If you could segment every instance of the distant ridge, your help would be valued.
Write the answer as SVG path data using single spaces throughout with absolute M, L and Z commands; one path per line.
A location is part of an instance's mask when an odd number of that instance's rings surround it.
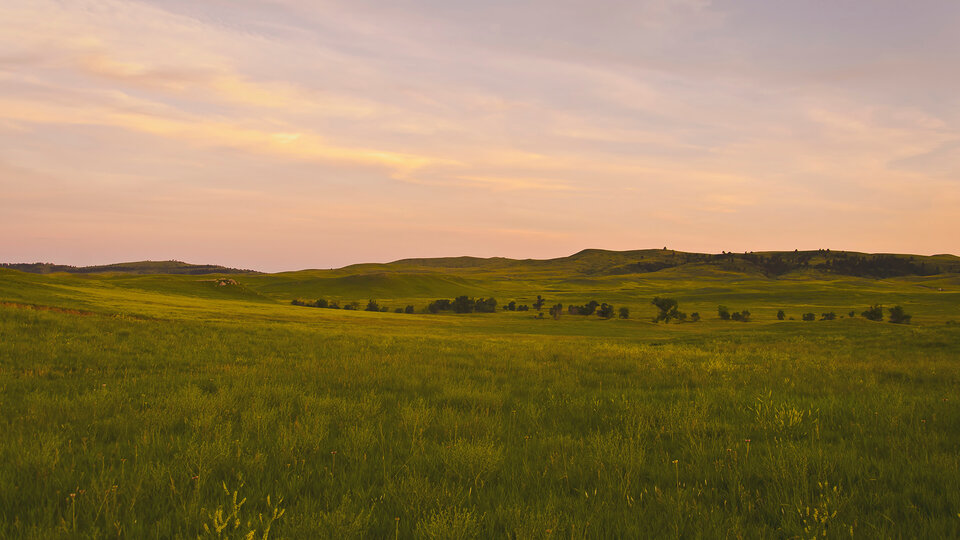
M 0 263 L 0 268 L 4 268 L 39 274 L 62 273 L 83 274 L 106 273 L 144 274 L 173 274 L 190 275 L 258 273 L 252 270 L 238 269 L 215 265 L 203 265 L 191 264 L 180 261 L 172 260 L 168 261 L 143 261 L 119 263 L 104 265 L 78 267 L 69 265 L 61 265 L 50 263 Z
M 349 266 L 340 270 L 355 271 L 429 271 L 446 270 L 464 272 L 504 272 L 508 274 L 547 273 L 588 276 L 605 276 L 647 273 L 682 267 L 692 269 L 752 273 L 775 277 L 795 272 L 815 272 L 873 278 L 883 278 L 903 276 L 924 276 L 960 272 L 960 257 L 946 254 L 929 256 L 907 254 L 871 253 L 829 250 L 760 251 L 739 253 L 727 252 L 716 254 L 683 252 L 664 248 L 622 251 L 598 249 L 585 249 L 569 256 L 550 259 L 525 259 L 462 257 L 417 258 L 400 260 L 384 264 L 362 264 Z
M 681 269 L 696 273 L 721 271 L 763 275 L 773 278 L 795 272 L 811 272 L 883 279 L 902 276 L 926 276 L 944 273 L 960 273 L 960 257 L 948 254 L 924 255 L 855 252 L 830 250 L 733 252 L 714 254 L 685 252 L 665 249 L 653 249 L 618 251 L 591 248 L 582 250 L 570 256 L 547 259 L 514 259 L 502 257 L 485 258 L 468 256 L 403 259 L 387 263 L 362 263 L 329 270 L 304 270 L 278 273 L 287 275 L 321 273 L 329 277 L 360 275 L 383 276 L 389 274 L 454 273 L 466 276 L 492 273 L 511 278 L 536 275 L 540 277 L 550 276 L 559 278 L 612 276 L 648 273 L 671 269 Z M 253 270 L 231 268 L 217 265 L 198 265 L 172 260 L 168 261 L 143 261 L 81 267 L 48 263 L 1 263 L 0 268 L 39 274 L 61 273 L 82 274 L 104 273 L 201 275 L 206 274 L 263 274 Z

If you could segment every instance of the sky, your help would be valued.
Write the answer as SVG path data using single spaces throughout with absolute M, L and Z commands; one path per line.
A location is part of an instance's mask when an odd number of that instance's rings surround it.
M 86 265 L 138 260 L 177 260 L 277 271 L 434 256 L 560 257 L 587 248 L 623 249 L 666 248 L 700 252 L 818 249 L 960 255 L 960 3 L 955 0 L 629 0 L 348 0 L 5 0 L 0 3 L 0 261 Z

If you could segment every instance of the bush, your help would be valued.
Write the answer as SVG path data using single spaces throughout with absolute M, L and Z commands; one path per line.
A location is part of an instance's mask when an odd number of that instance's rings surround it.
M 888 309 L 889 313 L 889 322 L 897 324 L 909 324 L 912 317 L 911 315 L 905 313 L 902 307 L 900 305 Z
M 740 312 L 735 312 L 730 314 L 730 319 L 735 321 L 744 322 L 748 322 L 751 314 L 748 310 L 744 310 Z
M 619 308 L 619 318 L 622 319 L 628 319 L 629 317 L 629 309 L 626 307 L 623 307 Z
M 559 303 L 549 309 L 549 313 L 555 320 L 559 319 L 559 318 L 562 313 L 563 305 Z
M 692 312 L 690 318 L 691 322 L 699 322 L 700 320 L 700 316 L 699 312 Z
M 856 312 L 853 310 L 852 310 L 848 312 L 848 316 L 851 318 L 853 318 L 856 316 Z
M 399 307 L 394 310 L 394 313 L 404 313 L 404 308 L 399 308 Z
M 814 313 L 805 313 L 802 317 L 803 322 L 804 321 L 812 321 L 816 320 L 816 314 Z
M 720 305 L 718 308 L 718 315 L 720 319 L 725 320 L 730 320 L 731 316 L 729 309 L 725 306 Z
M 777 315 L 777 319 L 782 321 L 783 320 L 784 320 L 786 316 L 784 310 L 780 309 L 782 310 L 778 310 Z
M 504 310 L 515 311 L 517 310 L 517 305 L 515 301 L 511 301 L 503 307 Z
M 518 305 L 517 307 L 517 311 L 529 311 L 529 306 L 527 305 Z
M 827 313 L 822 313 L 821 316 L 821 321 L 828 321 L 835 320 L 837 315 L 833 312 L 829 312 Z
M 608 319 L 614 316 L 614 306 L 604 303 L 602 303 L 597 311 L 597 315 L 602 318 Z
M 414 306 L 412 305 L 407 305 L 404 309 L 404 313 L 409 314 L 413 314 L 415 310 Z
M 865 318 L 872 321 L 883 321 L 883 311 L 881 305 L 877 304 L 872 306 L 860 314 Z
M 373 299 L 369 300 L 367 305 L 365 309 L 365 311 L 374 312 L 379 312 L 380 308 L 377 302 Z

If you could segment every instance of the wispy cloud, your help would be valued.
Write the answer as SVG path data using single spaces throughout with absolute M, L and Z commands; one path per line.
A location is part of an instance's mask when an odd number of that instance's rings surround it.
M 0 6 L 0 159 L 1 227 L 11 227 L 11 213 L 56 211 L 63 219 L 102 221 L 111 205 L 138 208 L 121 219 L 153 223 L 175 218 L 203 228 L 219 221 L 250 231 L 255 223 L 271 223 L 292 250 L 319 236 L 346 253 L 341 261 L 375 259 L 376 250 L 434 246 L 433 255 L 459 251 L 458 233 L 483 249 L 522 256 L 539 241 L 552 249 L 576 251 L 581 243 L 630 248 L 677 239 L 696 249 L 731 249 L 731 237 L 748 249 L 778 242 L 777 229 L 792 231 L 781 240 L 812 245 L 838 241 L 860 249 L 960 251 L 910 215 L 923 208 L 925 219 L 960 228 L 957 215 L 943 201 L 955 201 L 960 162 L 960 101 L 951 89 L 960 83 L 960 38 L 951 30 L 960 20 L 960 7 L 934 1 L 910 6 L 884 0 L 852 26 L 849 5 L 783 7 L 788 14 L 748 1 L 611 1 L 599 9 L 594 5 L 540 0 L 508 3 L 419 1 L 402 5 L 369 1 L 246 0 L 230 4 L 142 0 L 11 0 Z M 902 229 L 877 231 L 862 224 L 879 208 L 904 224 Z M 65 209 L 59 192 L 89 202 L 89 209 Z M 16 253 L 53 253 L 39 240 L 24 243 Z M 178 198 L 207 201 L 208 217 L 178 202 Z M 798 226 L 814 213 L 835 227 Z M 311 266 L 307 254 L 278 265 Z M 486 212 L 457 212 L 464 200 Z M 441 234 L 429 235 L 453 221 L 463 225 Z M 235 264 L 268 268 L 252 258 Z M 644 216 L 670 227 L 649 227 Z M 209 244 L 188 240 L 197 251 Z

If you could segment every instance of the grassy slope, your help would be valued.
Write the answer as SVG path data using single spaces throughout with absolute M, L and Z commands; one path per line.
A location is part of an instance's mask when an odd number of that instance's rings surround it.
M 824 529 L 829 536 L 956 537 L 960 532 L 960 423 L 955 394 L 960 378 L 960 326 L 944 326 L 945 319 L 960 319 L 960 280 L 954 275 L 874 280 L 796 272 L 778 279 L 696 264 L 637 275 L 597 275 L 596 268 L 623 262 L 601 252 L 601 260 L 518 263 L 411 262 L 273 275 L 230 276 L 240 285 L 217 287 L 213 276 L 33 275 L 0 269 L 0 351 L 0 536 L 196 536 L 218 506 L 231 506 L 221 482 L 249 499 L 240 512 L 244 530 L 258 527 L 257 515 L 279 505 L 287 511 L 271 532 L 282 537 L 454 535 L 513 536 L 812 536 Z M 531 314 L 405 315 L 314 309 L 287 305 L 296 296 L 363 301 L 372 296 L 394 307 L 462 293 L 528 302 L 538 294 L 565 304 L 595 299 L 630 306 L 635 318 L 627 321 L 565 316 L 558 321 L 533 319 Z M 774 321 L 776 308 L 798 317 L 803 312 L 859 310 L 874 302 L 903 304 L 918 323 L 907 327 L 855 319 L 810 323 Z M 676 295 L 684 310 L 704 313 L 703 323 L 664 326 L 648 323 L 652 295 Z M 715 321 L 716 304 L 752 310 L 757 322 L 744 324 Z M 81 310 L 91 315 L 12 307 L 9 302 Z

